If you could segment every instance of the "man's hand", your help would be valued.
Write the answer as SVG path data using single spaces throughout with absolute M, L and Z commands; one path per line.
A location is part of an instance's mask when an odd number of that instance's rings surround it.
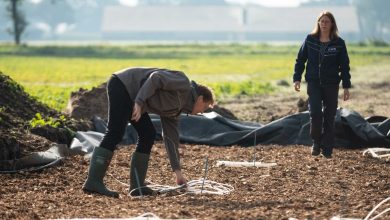
M 137 122 L 140 119 L 141 115 L 141 106 L 140 108 L 139 104 L 135 103 L 133 109 L 131 120 L 133 120 Z
M 298 81 L 295 81 L 294 84 L 295 91 L 299 92 L 300 90 L 300 83 L 302 82 Z
M 345 101 L 349 100 L 350 96 L 349 89 L 348 88 L 344 88 L 343 99 Z
M 181 170 L 177 170 L 175 171 L 176 177 L 176 183 L 179 185 L 186 185 L 187 183 L 187 181 L 183 175 L 182 176 Z

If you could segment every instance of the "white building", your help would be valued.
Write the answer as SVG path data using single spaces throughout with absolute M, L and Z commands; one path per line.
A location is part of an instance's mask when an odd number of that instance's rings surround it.
M 283 8 L 270 8 L 255 6 L 249 6 L 245 7 L 239 6 L 143 6 L 135 7 L 113 6 L 109 6 L 104 9 L 101 28 L 102 38 L 106 40 L 135 40 L 146 41 L 150 40 L 165 41 L 278 41 L 302 41 L 307 34 L 313 30 L 318 14 L 325 8 L 315 7 Z M 360 33 L 357 14 L 355 8 L 351 6 L 345 7 L 330 7 L 325 9 L 332 12 L 336 18 L 340 33 L 343 38 L 349 41 L 360 41 Z

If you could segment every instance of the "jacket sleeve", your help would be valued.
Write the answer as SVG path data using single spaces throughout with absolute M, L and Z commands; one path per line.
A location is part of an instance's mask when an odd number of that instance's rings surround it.
M 167 152 L 171 167 L 173 171 L 177 170 L 181 170 L 180 161 L 180 157 L 178 149 L 179 147 L 179 141 L 178 122 L 178 118 L 165 117 L 161 117 L 161 119 L 163 134 L 162 134 L 165 146 Z
M 307 45 L 307 37 L 301 46 L 297 56 L 295 65 L 294 70 L 293 78 L 293 82 L 297 81 L 301 81 L 302 74 L 305 68 L 305 64 L 308 58 Z
M 154 95 L 157 90 L 176 90 L 178 91 L 188 89 L 189 85 L 189 79 L 182 72 L 174 71 L 169 71 L 159 70 L 154 72 L 149 76 L 141 87 L 134 101 L 142 107 L 147 99 Z
M 349 64 L 350 62 L 346 46 L 344 40 L 342 40 L 342 46 L 340 56 L 340 68 L 342 83 L 343 88 L 349 88 L 351 87 L 351 83 L 350 78 L 351 80 L 350 70 L 350 66 Z

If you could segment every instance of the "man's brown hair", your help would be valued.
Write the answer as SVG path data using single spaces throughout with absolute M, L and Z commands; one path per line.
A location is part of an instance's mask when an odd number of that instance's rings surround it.
M 203 98 L 203 101 L 206 102 L 210 102 L 211 105 L 213 105 L 215 101 L 214 99 L 214 95 L 212 89 L 206 86 L 198 84 L 198 95 L 201 96 L 202 94 Z

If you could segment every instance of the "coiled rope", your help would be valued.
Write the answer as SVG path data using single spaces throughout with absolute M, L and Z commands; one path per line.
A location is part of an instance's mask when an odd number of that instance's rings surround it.
M 137 217 L 133 218 L 130 219 L 134 220 L 164 220 L 160 218 L 156 215 L 154 213 L 148 212 L 149 213 L 145 213 Z M 188 220 L 197 220 L 195 219 L 185 219 Z M 167 220 L 169 219 L 164 219 Z M 179 220 L 181 220 L 180 218 Z
M 390 159 L 390 149 L 386 148 L 369 148 L 363 152 L 363 156 L 368 155 L 366 154 L 371 154 L 372 157 L 382 159 Z
M 363 220 L 374 220 L 387 213 L 388 212 L 390 212 L 390 208 L 387 208 L 378 214 L 373 217 L 370 217 L 379 207 L 388 201 L 390 201 L 390 197 L 387 198 L 383 200 L 372 209 Z M 336 216 L 337 217 L 332 217 L 331 220 L 360 220 L 362 219 L 350 218 L 344 218 Z
M 208 180 L 204 180 L 202 177 L 201 179 L 188 181 L 186 185 L 174 186 L 152 184 L 146 186 L 148 187 L 155 191 L 159 194 L 169 193 L 174 191 L 179 193 L 182 194 L 205 194 L 222 195 L 226 195 L 234 191 L 234 187 L 228 184 L 219 183 L 214 181 Z M 143 187 L 139 187 L 141 188 L 136 188 L 131 191 L 130 192 L 130 193 L 136 190 L 138 190 Z
M 153 213 L 149 212 L 145 213 L 136 217 L 124 218 L 104 218 L 106 220 L 172 220 L 170 219 L 163 219 L 159 217 Z M 101 220 L 102 218 L 71 218 L 73 219 L 68 219 L 71 220 Z M 195 219 L 176 219 L 175 217 L 175 220 L 197 220 Z M 59 219 L 52 219 L 55 220 L 61 220 Z
M 363 219 L 366 220 L 373 220 L 390 211 L 390 208 L 388 208 L 381 212 L 375 216 L 371 218 L 370 217 L 381 205 L 388 201 L 390 201 L 390 197 L 387 198 L 382 201 L 370 211 L 368 215 Z

